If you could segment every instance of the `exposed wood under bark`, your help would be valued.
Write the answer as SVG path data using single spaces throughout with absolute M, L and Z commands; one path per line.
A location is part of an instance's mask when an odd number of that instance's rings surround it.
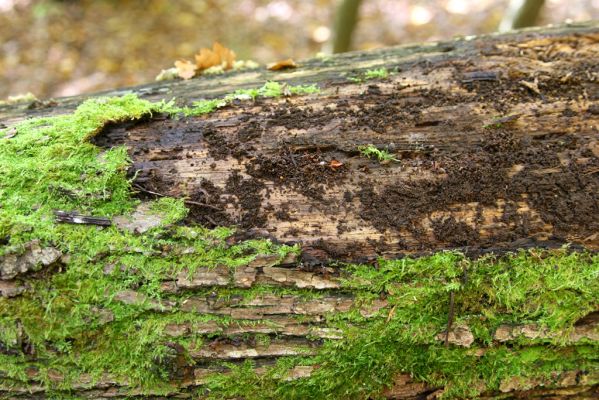
M 190 199 L 191 219 L 204 224 L 235 224 L 246 230 L 257 229 L 280 241 L 310 243 L 325 250 L 323 258 L 360 260 L 453 247 L 480 250 L 574 243 L 593 249 L 599 248 L 599 157 L 599 68 L 599 35 L 592 33 L 509 43 L 502 39 L 473 41 L 468 57 L 447 55 L 416 64 L 411 60 L 387 65 L 398 72 L 388 79 L 356 85 L 336 85 L 321 95 L 239 103 L 201 118 L 150 121 L 107 128 L 95 141 L 103 147 L 125 144 L 130 150 L 137 187 L 143 187 L 142 196 L 152 192 Z M 368 144 L 390 151 L 399 161 L 384 163 L 362 157 L 358 148 Z

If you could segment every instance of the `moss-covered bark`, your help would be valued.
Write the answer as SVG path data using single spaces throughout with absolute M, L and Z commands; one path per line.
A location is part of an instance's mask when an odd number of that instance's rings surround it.
M 383 110 L 356 102 L 356 91 L 407 108 L 419 97 L 434 98 L 433 93 L 415 92 L 397 86 L 401 72 L 388 63 L 386 68 L 353 73 L 337 91 L 335 87 L 287 86 L 273 83 L 185 106 L 166 101 L 151 103 L 134 95 L 88 100 L 72 114 L 28 120 L 0 130 L 0 396 L 31 398 L 185 397 L 196 398 L 413 398 L 427 395 L 447 398 L 521 396 L 593 397 L 599 383 L 599 256 L 581 247 L 519 250 L 516 241 L 511 254 L 467 257 L 457 250 L 439 250 L 456 244 L 446 236 L 434 238 L 434 255 L 370 259 L 368 263 L 349 263 L 343 254 L 322 254 L 322 249 L 277 240 L 242 224 L 266 206 L 239 192 L 226 211 L 239 216 L 238 227 L 207 228 L 196 223 L 205 214 L 190 214 L 224 205 L 201 179 L 202 197 L 185 196 L 184 186 L 173 185 L 172 193 L 160 193 L 142 186 L 144 169 L 126 172 L 139 161 L 137 153 L 118 144 L 119 131 L 138 132 L 127 121 L 192 125 L 207 121 L 229 130 L 243 113 L 259 118 L 264 109 L 282 110 L 281 119 L 303 100 L 303 111 L 319 104 L 347 101 L 369 117 L 367 126 L 374 130 Z M 478 152 L 496 156 L 472 159 L 492 161 L 497 175 L 513 177 L 531 164 L 530 173 L 556 177 L 566 165 L 580 185 L 560 193 L 561 198 L 581 205 L 597 182 L 592 132 L 596 102 L 595 66 L 589 64 L 586 72 L 576 68 L 564 81 L 565 93 L 547 90 L 557 77 L 548 72 L 544 86 L 525 78 L 528 85 L 505 86 L 515 101 L 502 103 L 509 114 L 490 118 L 481 108 L 473 107 L 468 130 L 458 123 L 446 125 L 469 134 L 456 137 L 491 137 Z M 346 168 L 392 171 L 393 184 L 400 186 L 406 169 L 423 167 L 428 151 L 381 145 L 395 132 L 379 131 L 379 146 L 351 142 L 357 131 L 345 131 L 353 148 L 337 155 Z M 586 25 L 578 35 L 551 36 L 553 64 L 559 72 L 575 57 L 563 49 L 577 49 L 576 60 L 597 54 L 596 34 Z M 332 187 L 340 166 L 331 162 L 320 167 L 319 148 L 277 141 L 289 159 L 288 170 L 323 171 Z M 536 226 L 592 247 L 597 240 L 588 231 L 597 217 L 588 214 L 586 224 L 568 226 L 560 210 L 543 214 Z M 420 116 L 401 128 L 433 133 L 445 104 L 416 104 Z M 472 240 L 467 203 L 454 192 L 463 207 L 452 211 L 453 220 L 438 218 L 448 234 L 465 233 L 466 243 Z M 207 138 L 215 164 L 223 156 L 230 170 L 251 165 L 251 148 L 228 148 L 223 153 Z M 290 203 L 307 197 L 309 184 L 276 164 L 275 175 L 268 179 L 295 182 L 286 188 Z M 111 226 L 59 223 L 54 216 L 56 209 L 109 218 Z M 518 142 L 521 137 L 551 145 L 561 156 L 521 165 L 516 157 L 544 147 Z M 497 76 L 462 70 L 459 84 L 475 85 L 476 101 L 486 104 L 494 100 L 483 96 L 480 82 L 497 82 Z M 541 95 L 564 113 L 559 116 L 542 112 L 513 115 L 512 107 L 525 111 Z M 518 219 L 493 221 L 496 226 L 521 238 L 527 236 L 524 214 Z M 540 188 L 516 186 L 525 196 L 541 198 L 549 186 L 569 187 L 565 181 L 549 177 Z M 572 112 L 586 115 L 586 122 L 554 139 Z M 543 51 L 529 41 L 517 42 L 502 45 L 538 54 Z M 319 125 L 311 113 L 312 123 L 325 141 L 340 133 Z M 227 169 L 230 188 L 251 180 Z M 404 197 L 383 187 L 372 191 L 398 201 Z M 418 75 L 422 85 L 442 73 L 437 69 Z M 448 153 L 470 142 L 449 143 L 438 151 Z M 535 134 L 522 134 L 521 120 L 536 128 Z M 176 148 L 172 151 L 195 163 L 202 161 Z M 440 159 L 429 165 L 436 174 L 444 167 Z M 587 94 L 564 100 L 581 87 Z M 512 192 L 496 187 L 493 196 Z M 384 228 L 401 239 L 392 224 Z M 412 227 L 413 238 L 427 236 Z M 303 135 L 289 126 L 286 135 Z M 265 190 L 255 182 L 245 189 Z M 244 124 L 235 137 L 249 132 Z M 474 126 L 475 117 L 489 122 Z M 282 101 L 263 100 L 285 96 Z M 238 155 L 239 162 L 226 159 Z

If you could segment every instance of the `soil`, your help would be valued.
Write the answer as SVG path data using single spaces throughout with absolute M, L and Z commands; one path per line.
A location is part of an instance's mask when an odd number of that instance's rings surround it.
M 357 228 L 355 224 L 372 228 L 384 235 L 378 238 L 364 237 L 358 248 L 348 242 L 343 250 L 327 250 L 355 254 L 429 251 L 447 247 L 494 248 L 500 243 L 519 243 L 535 239 L 544 228 L 546 243 L 563 243 L 585 238 L 599 232 L 599 158 L 590 149 L 593 135 L 597 138 L 597 129 L 584 124 L 576 110 L 580 93 L 599 93 L 599 85 L 588 77 L 599 72 L 599 65 L 583 62 L 572 65 L 568 80 L 564 81 L 562 72 L 543 76 L 538 84 L 539 94 L 505 72 L 477 75 L 467 63 L 454 63 L 453 91 L 436 85 L 426 89 L 411 88 L 400 80 L 375 82 L 354 93 L 305 100 L 301 98 L 235 104 L 205 117 L 179 120 L 144 121 L 134 126 L 107 127 L 96 143 L 125 144 L 130 148 L 137 184 L 149 191 L 188 198 L 211 207 L 192 205 L 188 221 L 208 225 L 234 224 L 243 229 L 264 228 L 277 239 L 291 240 L 308 235 L 307 224 L 313 232 L 332 222 L 339 237 Z M 358 146 L 373 143 L 394 153 L 401 162 L 385 164 L 359 156 Z M 483 236 L 484 208 L 499 207 L 501 211 L 492 223 L 502 225 Z M 527 111 L 541 122 L 529 130 L 512 111 L 524 103 Z M 468 204 L 476 204 L 476 213 L 466 221 L 452 214 L 435 215 Z M 462 107 L 468 103 L 478 107 L 480 116 L 436 111 Z M 317 209 L 326 217 L 320 221 L 303 222 L 302 217 Z M 559 103 L 568 105 L 557 116 L 540 110 Z M 562 133 L 541 124 L 544 117 L 565 126 Z M 583 115 L 595 119 L 597 104 L 589 104 Z M 417 140 L 406 141 L 406 131 L 418 132 Z M 485 125 L 490 116 L 502 116 L 497 124 Z M 566 130 L 572 124 L 579 124 L 582 134 Z M 435 66 L 424 65 L 422 74 L 433 73 Z M 222 178 L 223 161 L 230 166 Z M 393 244 L 385 242 L 389 235 L 395 238 Z M 277 199 L 283 193 L 290 197 Z

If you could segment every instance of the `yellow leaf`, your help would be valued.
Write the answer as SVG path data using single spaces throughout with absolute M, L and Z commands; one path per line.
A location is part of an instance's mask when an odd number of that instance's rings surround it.
M 289 68 L 295 68 L 298 66 L 294 61 L 294 60 L 290 58 L 288 59 L 279 61 L 275 63 L 272 63 L 267 66 L 267 69 L 272 71 L 276 71 Z
M 212 49 L 202 48 L 199 53 L 195 55 L 197 70 L 202 71 L 214 66 L 222 66 L 224 70 L 232 69 L 235 58 L 235 53 L 231 50 L 223 46 L 219 42 L 214 42 Z
M 184 79 L 189 79 L 195 76 L 197 68 L 196 65 L 189 61 L 185 60 L 179 60 L 174 63 L 177 70 L 177 72 L 178 76 Z

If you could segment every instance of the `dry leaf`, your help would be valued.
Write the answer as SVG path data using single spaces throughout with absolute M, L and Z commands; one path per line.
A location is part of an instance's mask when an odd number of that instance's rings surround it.
M 185 60 L 177 60 L 179 61 L 175 61 L 175 66 L 177 70 L 177 75 L 182 78 L 185 79 L 189 79 L 195 76 L 197 68 L 196 65 L 189 61 Z
M 344 165 L 343 163 L 335 159 L 333 159 L 332 161 L 331 159 L 329 166 L 334 169 L 341 167 Z
M 214 42 L 212 50 L 207 48 L 202 48 L 199 53 L 195 55 L 197 69 L 200 71 L 216 66 L 222 66 L 224 70 L 232 69 L 235 59 L 235 53 L 231 50 L 223 46 L 219 42 Z
M 221 64 L 225 70 L 232 69 L 234 63 L 236 55 L 232 50 L 228 49 L 216 41 L 213 45 L 213 51 L 219 55 L 221 59 Z
M 272 63 L 267 66 L 267 69 L 272 71 L 276 71 L 289 68 L 295 68 L 298 66 L 294 61 L 294 60 L 290 58 L 288 59 L 279 61 L 275 63 Z

